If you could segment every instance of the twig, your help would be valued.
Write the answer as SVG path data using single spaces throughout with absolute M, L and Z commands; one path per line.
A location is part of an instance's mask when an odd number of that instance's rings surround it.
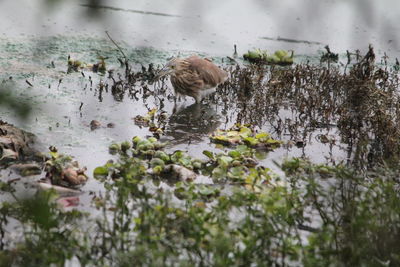
M 297 228 L 301 230 L 310 232 L 315 233 L 319 232 L 320 230 L 316 228 L 309 226 L 301 224 L 300 224 L 296 226 L 298 227 Z
M 29 86 L 33 87 L 32 83 L 30 83 L 27 79 L 26 82 Z
M 237 63 L 237 61 L 233 58 L 229 56 L 226 57 L 232 62 Z
M 125 54 L 121 48 L 111 37 L 108 32 L 109 31 L 105 31 L 105 33 L 106 33 L 108 37 L 111 41 L 118 49 L 120 52 L 124 57 L 126 62 L 127 62 L 127 58 Z
M 15 179 L 11 179 L 6 182 L 9 184 L 11 184 L 20 180 L 22 179 L 20 178 L 13 178 Z

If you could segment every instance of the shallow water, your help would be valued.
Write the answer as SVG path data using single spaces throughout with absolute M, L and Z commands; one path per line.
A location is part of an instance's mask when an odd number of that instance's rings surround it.
M 11 75 L 15 84 L 14 93 L 33 104 L 32 114 L 27 120 L 21 120 L 10 110 L 0 107 L 1 118 L 37 135 L 45 146 L 54 145 L 63 153 L 71 154 L 83 165 L 88 167 L 88 174 L 109 159 L 108 150 L 109 144 L 131 139 L 135 135 L 145 136 L 149 134 L 147 129 L 136 126 L 132 119 L 137 115 L 143 115 L 159 104 L 157 99 L 150 97 L 144 102 L 126 97 L 121 101 L 116 101 L 110 93 L 103 93 L 101 97 L 96 87 L 100 80 L 106 80 L 105 76 L 86 71 L 67 74 L 67 56 L 88 63 L 97 63 L 97 56 L 105 56 L 109 68 L 119 69 L 117 58 L 121 56 L 115 47 L 105 35 L 106 30 L 119 42 L 135 68 L 151 63 L 162 64 L 171 56 L 196 53 L 212 57 L 220 64 L 224 57 L 233 55 L 233 44 L 237 44 L 239 56 L 251 48 L 275 49 L 292 49 L 296 51 L 296 62 L 317 61 L 324 46 L 328 43 L 333 51 L 344 54 L 346 50 L 366 49 L 370 42 L 381 55 L 385 50 L 392 59 L 400 52 L 396 11 L 400 6 L 398 1 L 330 1 L 305 0 L 301 1 L 235 1 L 224 2 L 206 1 L 197 2 L 166 1 L 135 1 L 134 5 L 127 1 L 105 3 L 99 8 L 88 7 L 85 2 L 65 1 L 50 7 L 43 2 L 26 1 L 0 1 L 0 79 L 8 79 Z M 197 118 L 198 111 L 192 104 L 194 100 L 187 98 L 180 114 L 170 118 L 170 124 L 164 139 L 171 141 L 170 150 L 184 149 L 194 156 L 202 157 L 201 150 L 215 150 L 214 145 L 210 145 L 208 134 L 219 128 L 226 128 L 234 122 L 235 111 L 231 110 L 226 114 L 221 114 L 221 107 L 213 105 L 200 107 L 209 118 Z M 280 148 L 270 153 L 264 164 L 275 169 L 273 161 L 278 161 L 285 157 L 308 156 L 315 162 L 346 159 L 346 152 L 338 146 L 330 148 L 320 143 L 317 138 L 318 134 L 336 135 L 335 128 L 317 130 L 310 136 L 305 147 Z M 102 188 L 93 178 L 82 188 L 86 191 L 98 191 Z M 103 127 L 92 132 L 89 125 L 92 119 L 100 121 Z M 167 113 L 172 114 L 173 102 L 167 98 L 164 102 Z M 289 111 L 282 109 L 282 118 L 292 117 Z M 115 123 L 115 128 L 105 127 L 110 122 Z M 28 86 L 26 79 L 34 86 Z M 264 130 L 271 130 L 266 124 Z
M 233 44 L 237 44 L 241 54 L 251 48 L 258 47 L 274 50 L 278 48 L 293 49 L 299 54 L 312 54 L 328 43 L 334 51 L 344 52 L 348 49 L 366 49 L 368 44 L 373 44 L 379 50 L 394 54 L 399 53 L 399 27 L 397 21 L 397 12 L 400 7 L 400 3 L 395 0 L 385 0 L 381 1 L 367 0 L 344 1 L 338 0 L 303 0 L 265 1 L 257 0 L 244 2 L 239 0 L 217 2 L 209 0 L 205 1 L 153 1 L 143 0 L 132 2 L 127 0 L 115 2 L 109 1 L 101 2 L 101 8 L 91 8 L 83 1 L 7 1 L 0 2 L 1 25 L 0 31 L 4 37 L 45 36 L 61 35 L 66 36 L 76 36 L 105 37 L 104 31 L 109 30 L 117 40 L 121 40 L 132 46 L 148 46 L 168 50 L 203 52 L 209 54 L 225 54 L 233 49 Z M 279 38 L 294 40 L 299 42 L 278 41 Z M 54 5 L 45 5 L 52 2 Z

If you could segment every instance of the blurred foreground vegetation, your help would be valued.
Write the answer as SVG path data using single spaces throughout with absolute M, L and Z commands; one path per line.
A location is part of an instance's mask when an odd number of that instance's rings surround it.
M 345 166 L 317 165 L 298 158 L 288 159 L 280 166 L 286 175 L 286 183 L 263 166 L 241 163 L 231 166 L 235 156 L 240 157 L 242 152 L 249 158 L 257 160 L 253 150 L 245 146 L 229 150 L 228 154 L 210 155 L 207 161 L 197 160 L 179 151 L 164 153 L 163 144 L 153 139 L 134 138 L 131 142 L 113 145 L 109 151 L 118 157 L 95 169 L 95 177 L 104 183 L 106 190 L 104 195 L 93 197 L 93 204 L 100 212 L 96 217 L 77 210 L 62 211 L 53 200 L 57 197 L 53 191 L 41 191 L 32 199 L 25 200 L 15 197 L 15 201 L 2 203 L 0 210 L 0 261 L 2 266 L 46 266 L 53 264 L 62 266 L 69 263 L 93 266 L 222 266 L 275 265 L 336 266 L 340 265 L 361 266 L 396 266 L 400 264 L 400 208 L 398 171 L 383 168 L 360 175 Z M 167 181 L 175 187 L 158 186 L 171 165 L 183 167 L 196 174 L 209 173 L 219 169 L 215 177 L 222 171 L 233 172 L 233 168 L 242 167 L 242 179 L 227 175 L 228 180 L 211 185 L 172 180 Z M 14 188 L 6 183 L 1 183 L 3 194 L 13 194 Z

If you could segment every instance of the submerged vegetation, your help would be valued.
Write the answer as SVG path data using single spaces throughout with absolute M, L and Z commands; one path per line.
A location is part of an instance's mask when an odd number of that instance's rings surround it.
M 291 68 L 269 67 L 254 65 L 245 68 L 238 66 L 232 68 L 230 82 L 219 89 L 221 95 L 231 100 L 226 104 L 227 108 L 237 109 L 237 122 L 260 126 L 269 125 L 273 134 L 280 138 L 288 135 L 290 140 L 295 141 L 300 140 L 305 144 L 311 134 L 319 129 L 324 129 L 328 132 L 336 132 L 338 140 L 330 140 L 329 136 L 320 136 L 322 143 L 347 145 L 348 159 L 352 167 L 363 169 L 386 162 L 398 162 L 400 153 L 400 137 L 399 126 L 400 102 L 398 69 L 395 65 L 390 67 L 384 57 L 381 65 L 375 65 L 375 54 L 371 46 L 366 55 L 348 54 L 347 64 L 343 67 L 330 64 L 326 65 L 297 64 Z
M 202 158 L 194 157 L 182 150 L 173 150 L 162 138 L 167 134 L 174 115 L 169 118 L 164 110 L 164 101 L 171 98 L 164 80 L 153 81 L 157 70 L 151 65 L 135 73 L 125 57 L 122 74 L 109 71 L 107 77 L 95 89 L 99 99 L 103 93 L 110 93 L 118 102 L 127 97 L 139 102 L 153 96 L 159 103 L 156 109 L 147 106 L 148 114 L 132 118 L 135 124 L 149 129 L 150 137 L 134 136 L 131 140 L 109 145 L 110 160 L 94 169 L 93 177 L 104 186 L 104 191 L 91 194 L 94 215 L 60 205 L 55 190 L 41 190 L 32 198 L 27 199 L 17 195 L 12 182 L 0 182 L 1 193 L 11 199 L 0 204 L 0 265 L 9 266 L 78 264 L 92 266 L 252 266 L 299 266 L 396 266 L 400 264 L 400 206 L 399 181 L 400 139 L 399 124 L 400 104 L 398 66 L 390 66 L 385 58 L 377 65 L 372 46 L 366 55 L 347 53 L 347 64 L 340 66 L 334 64 L 338 56 L 328 49 L 320 65 L 302 63 L 284 66 L 258 64 L 225 66 L 231 78 L 218 88 L 216 95 L 207 99 L 209 104 L 218 104 L 222 113 L 232 117 L 231 124 L 223 129 L 213 129 L 209 137 L 213 147 L 202 151 Z M 322 146 L 339 146 L 346 151 L 347 157 L 316 164 L 306 157 L 290 157 L 269 167 L 264 160 L 271 152 L 294 145 L 303 149 L 318 130 L 317 139 Z M 69 157 L 52 150 L 50 157 L 45 164 L 48 178 L 55 184 L 69 183 L 76 186 L 87 181 L 86 171 Z M 81 65 L 71 61 L 69 67 L 77 65 L 76 71 Z

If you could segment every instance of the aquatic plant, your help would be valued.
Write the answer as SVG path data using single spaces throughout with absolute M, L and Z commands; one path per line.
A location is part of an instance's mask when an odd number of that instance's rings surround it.
M 281 65 L 288 65 L 293 64 L 294 51 L 290 51 L 291 52 L 289 55 L 289 51 L 281 50 L 277 50 L 272 54 L 268 54 L 267 50 L 266 50 L 254 49 L 256 50 L 249 51 L 243 55 L 244 59 L 254 63 L 274 64 Z
M 390 66 L 387 60 L 382 61 L 382 65 L 377 65 L 374 51 L 372 46 L 363 57 L 358 53 L 349 53 L 347 63 L 343 66 L 332 64 L 315 65 L 307 63 L 297 64 L 291 67 L 268 67 L 257 65 L 231 67 L 230 73 L 231 77 L 227 83 L 217 89 L 217 94 L 221 97 L 224 110 L 237 110 L 236 123 L 245 124 L 262 127 L 266 125 L 270 128 L 269 132 L 280 139 L 287 139 L 295 143 L 300 142 L 305 145 L 316 130 L 333 131 L 337 135 L 335 142 L 323 143 L 331 146 L 344 144 L 349 152 L 352 164 L 359 169 L 365 169 L 384 162 L 398 162 L 400 151 L 398 119 L 400 112 L 399 100 L 400 96 L 397 90 L 399 83 L 398 71 L 395 66 Z
M 283 142 L 272 138 L 269 133 L 263 132 L 256 132 L 250 128 L 240 124 L 236 124 L 228 130 L 218 130 L 210 136 L 211 141 L 218 144 L 227 145 L 232 145 L 245 144 L 250 147 L 255 148 L 268 150 L 272 150 L 279 147 Z
M 104 74 L 107 71 L 106 66 L 105 59 L 107 58 L 100 56 L 98 57 L 99 61 L 98 63 L 90 64 L 83 62 L 79 60 L 75 60 L 68 56 L 68 68 L 67 72 L 69 73 L 71 72 L 75 72 L 79 71 L 83 69 L 90 70 L 94 72 L 99 72 Z
M 160 138 L 161 135 L 163 135 L 167 121 L 168 116 L 166 112 L 161 110 L 157 110 L 157 108 L 152 108 L 154 109 L 149 110 L 147 114 L 145 116 L 139 115 L 135 116 L 133 119 L 136 125 L 140 127 L 148 127 L 150 132 L 152 132 L 154 137 Z
M 339 55 L 337 53 L 333 53 L 330 49 L 328 45 L 325 46 L 326 52 L 327 53 L 322 53 L 320 61 L 323 62 L 332 62 L 337 63 L 339 59 Z
M 105 192 L 93 197 L 93 204 L 100 212 L 100 216 L 89 216 L 77 210 L 61 211 L 54 201 L 57 197 L 53 191 L 41 192 L 31 199 L 23 200 L 14 196 L 15 202 L 2 202 L 0 206 L 0 243 L 2 250 L 0 257 L 2 263 L 17 265 L 35 264 L 39 265 L 79 263 L 83 265 L 116 266 L 134 263 L 138 265 L 236 265 L 327 265 L 400 264 L 398 243 L 400 204 L 398 190 L 398 171 L 385 168 L 361 176 L 353 170 L 341 165 L 333 166 L 312 163 L 300 158 L 287 159 L 281 166 L 286 175 L 286 184 L 281 184 L 277 176 L 272 177 L 267 168 L 250 166 L 250 173 L 240 173 L 236 179 L 247 183 L 231 183 L 197 184 L 189 181 L 176 181 L 171 189 L 159 184 L 171 180 L 162 174 L 167 165 L 181 166 L 196 173 L 212 171 L 219 167 L 229 167 L 235 160 L 244 167 L 247 158 L 254 158 L 256 150 L 241 144 L 226 153 L 214 153 L 203 151 L 209 160 L 197 161 L 181 151 L 169 153 L 164 151 L 164 145 L 155 139 L 135 137 L 132 141 L 118 144 L 113 160 L 95 169 L 94 176 L 104 184 Z M 9 229 L 9 217 L 23 225 L 22 235 L 11 239 Z M 13 185 L 1 182 L 0 187 L 3 194 L 14 194 Z

